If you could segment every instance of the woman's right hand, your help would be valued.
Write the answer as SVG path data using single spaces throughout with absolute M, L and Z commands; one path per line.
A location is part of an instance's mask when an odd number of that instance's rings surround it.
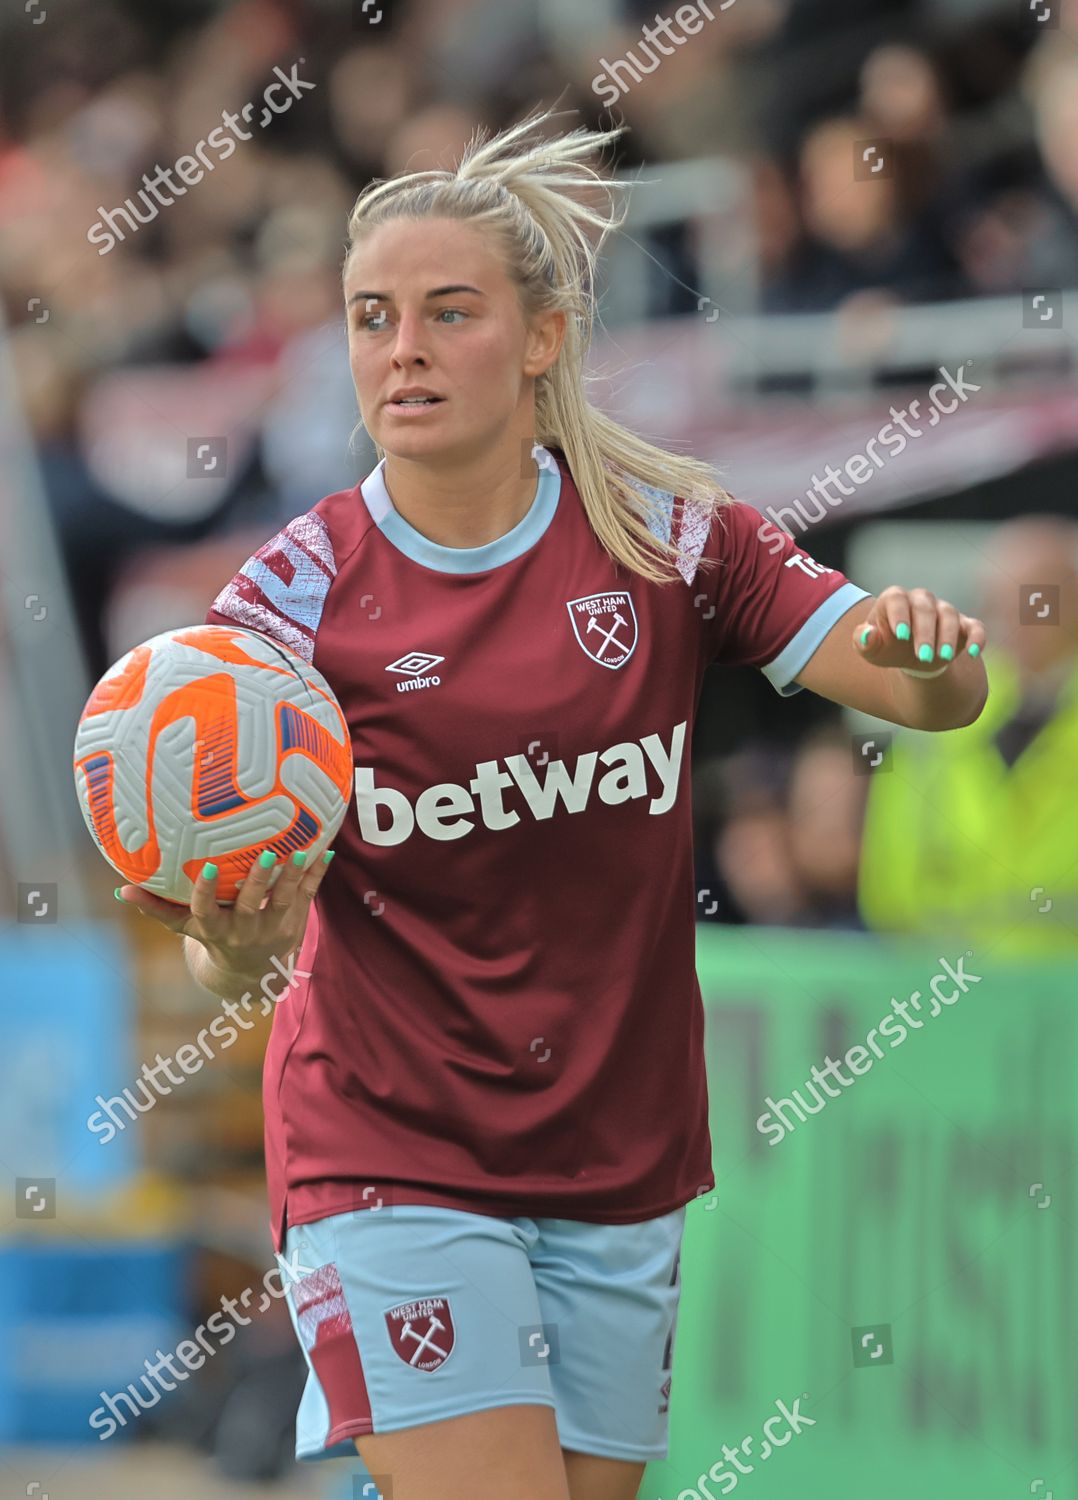
M 333 851 L 326 852 L 309 870 L 294 857 L 285 864 L 271 889 L 270 878 L 277 861 L 271 850 L 265 850 L 239 885 L 234 905 L 221 906 L 216 899 L 217 869 L 207 864 L 194 883 L 190 907 L 154 895 L 138 886 L 129 884 L 116 889 L 120 898 L 143 913 L 155 917 L 166 929 L 201 943 L 216 966 L 242 976 L 259 976 L 270 972 L 274 956 L 283 962 L 302 943 L 312 901 L 322 882 Z

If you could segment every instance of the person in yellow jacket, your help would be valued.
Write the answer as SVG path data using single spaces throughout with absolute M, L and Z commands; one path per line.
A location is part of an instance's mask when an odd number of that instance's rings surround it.
M 961 944 L 1002 955 L 1057 954 L 1078 950 L 1078 525 L 1057 516 L 1036 516 L 1009 521 L 994 534 L 982 580 L 983 612 L 997 645 L 986 665 L 990 691 L 985 709 L 974 723 L 944 735 L 908 730 L 895 731 L 889 770 L 874 772 L 867 803 L 859 879 L 859 905 L 865 925 L 877 931 L 940 936 L 953 933 Z

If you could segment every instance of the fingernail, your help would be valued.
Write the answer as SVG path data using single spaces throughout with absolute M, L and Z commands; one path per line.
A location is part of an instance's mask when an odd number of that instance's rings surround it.
M 301 867 L 305 864 L 307 857 L 307 852 L 301 850 L 295 852 L 292 857 L 292 862 L 296 867 Z
M 217 865 L 211 862 L 206 862 L 203 867 L 201 873 L 202 879 L 209 881 L 215 879 L 218 873 L 218 869 Z
M 968 648 L 968 654 L 969 654 L 975 657 L 979 655 L 981 648 L 978 643 L 971 643 Z
M 118 887 L 114 891 L 115 898 L 122 902 L 126 902 L 126 898 L 122 894 L 122 888 Z
M 925 642 L 918 649 L 917 655 L 919 660 L 926 663 L 932 661 L 934 654 L 933 648 Z
M 943 644 L 939 649 L 939 655 L 943 660 L 950 661 L 954 655 L 954 648 L 949 644 Z
M 327 865 L 333 859 L 335 852 L 333 849 L 324 854 L 322 863 Z
M 259 857 L 259 863 L 262 868 L 269 868 L 276 864 L 276 855 L 273 850 L 268 848 L 263 851 Z
M 870 624 L 864 628 L 864 629 L 860 637 L 860 643 L 863 647 L 873 628 Z
M 905 641 L 910 638 L 910 626 L 904 622 L 898 625 L 895 632 L 898 640 Z

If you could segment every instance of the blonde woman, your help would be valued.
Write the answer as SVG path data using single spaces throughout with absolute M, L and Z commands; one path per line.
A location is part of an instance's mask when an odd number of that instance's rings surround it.
M 550 138 L 544 113 L 469 147 L 457 170 L 411 173 L 367 186 L 352 211 L 342 284 L 358 409 L 381 460 L 360 486 L 325 498 L 268 542 L 219 594 L 206 620 L 260 630 L 313 661 L 336 691 L 352 729 L 356 795 L 331 873 L 286 865 L 269 891 L 277 849 L 253 867 L 233 908 L 219 907 L 208 867 L 183 918 L 131 886 L 130 897 L 183 933 L 193 974 L 216 995 L 240 994 L 277 959 L 295 957 L 293 983 L 275 1013 L 265 1072 L 267 1164 L 274 1236 L 309 1374 L 296 1425 L 299 1457 L 360 1454 L 383 1494 L 405 1500 L 631 1500 L 647 1461 L 665 1457 L 685 1205 L 712 1187 L 701 999 L 694 967 L 694 899 L 689 792 L 690 737 L 705 670 L 712 662 L 756 665 L 784 696 L 802 687 L 901 724 L 940 730 L 971 723 L 986 700 L 982 624 L 923 590 L 888 589 L 875 599 L 729 498 L 708 465 L 647 443 L 588 404 L 584 373 L 599 247 L 620 220 L 615 185 L 592 162 L 615 135 L 579 129 Z

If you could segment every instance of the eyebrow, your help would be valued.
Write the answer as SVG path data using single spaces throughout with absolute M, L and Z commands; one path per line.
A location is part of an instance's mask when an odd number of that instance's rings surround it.
M 442 296 L 469 293 L 483 297 L 487 296 L 479 288 L 466 284 L 452 284 L 429 290 L 426 295 L 426 300 L 431 300 Z M 362 291 L 356 291 L 348 299 L 349 306 L 360 300 L 379 302 L 392 301 L 391 294 L 384 292 Z

